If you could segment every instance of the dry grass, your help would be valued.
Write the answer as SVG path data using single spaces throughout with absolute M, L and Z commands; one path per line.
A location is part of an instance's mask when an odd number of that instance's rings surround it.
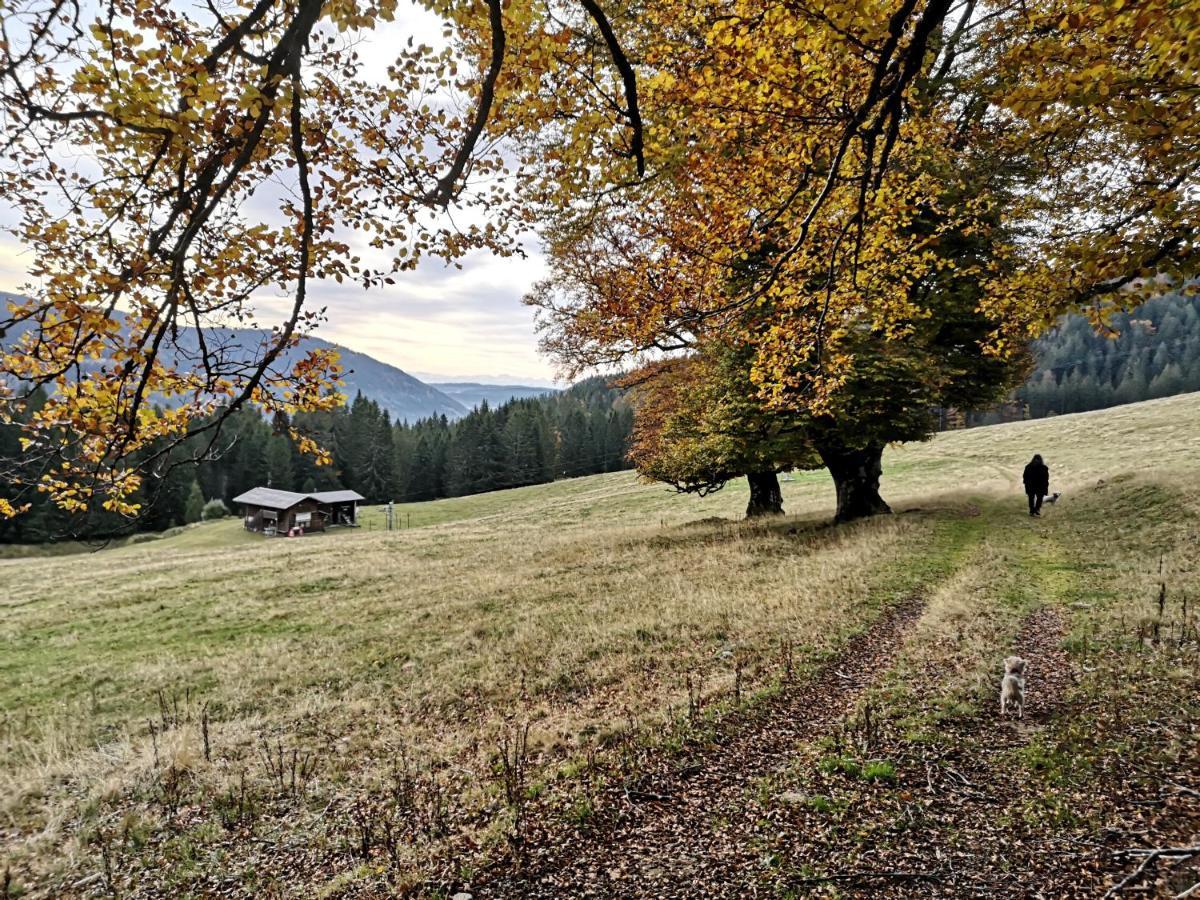
M 186 884 L 196 872 L 224 865 L 243 886 L 265 877 L 220 839 L 218 801 L 246 780 L 261 799 L 263 830 L 323 847 L 354 840 L 334 813 L 379 786 L 401 752 L 437 772 L 462 820 L 487 847 L 499 789 L 491 774 L 498 737 L 514 721 L 530 721 L 537 781 L 627 726 L 662 720 L 688 704 L 688 682 L 712 696 L 727 694 L 740 667 L 747 687 L 765 686 L 778 674 L 788 645 L 800 667 L 825 658 L 897 596 L 926 585 L 931 603 L 907 646 L 902 665 L 922 671 L 935 662 L 946 703 L 966 702 L 990 674 L 991 658 L 1050 583 L 1059 599 L 1084 596 L 1055 572 L 1070 545 L 1070 505 L 1093 489 L 1079 508 L 1098 516 L 1109 483 L 1153 457 L 1194 487 L 1200 462 L 1189 449 L 1200 429 L 1200 394 L 1107 412 L 944 435 L 927 444 L 889 452 L 885 490 L 895 508 L 932 510 L 837 530 L 823 527 L 833 496 L 824 473 L 799 473 L 783 486 L 790 518 L 763 526 L 736 522 L 747 497 L 741 484 L 704 500 L 676 496 L 622 473 L 497 494 L 402 507 L 416 528 L 390 533 L 366 530 L 301 540 L 246 540 L 236 520 L 201 526 L 173 537 L 85 556 L 0 561 L 0 821 L 18 882 L 54 895 L 100 871 L 96 834 L 126 834 L 123 866 L 154 865 L 154 882 Z M 1055 543 L 1039 543 L 1011 490 L 1033 451 L 1044 453 L 1066 501 L 1052 511 Z M 290 806 L 261 755 L 264 736 L 313 759 L 317 767 Z M 1138 542 L 1113 528 L 1112 547 L 1096 548 L 1132 587 L 1150 587 L 1144 555 L 1108 555 Z M 1111 625 L 1134 614 L 1122 602 L 1095 602 L 1095 614 Z M 377 876 L 350 868 L 329 876 L 350 884 Z M 211 753 L 206 761 L 199 716 L 207 703 Z M 984 506 L 984 516 L 960 516 L 969 501 Z M 155 838 L 155 856 L 129 846 Z
M 315 541 L 275 541 L 232 550 L 164 552 L 157 544 L 94 555 L 5 564 L 13 591 L 0 634 L 6 648 L 0 700 L 6 710 L 0 792 L 5 817 L 28 839 L 16 857 L 50 882 L 85 856 L 92 829 L 174 770 L 186 771 L 193 790 L 219 796 L 247 766 L 261 789 L 267 780 L 256 760 L 264 734 L 315 755 L 321 770 L 310 791 L 325 798 L 369 790 L 401 745 L 415 757 L 486 776 L 497 736 L 509 718 L 530 719 L 535 750 L 558 760 L 629 721 L 642 722 L 686 701 L 688 677 L 712 694 L 732 682 L 736 657 L 751 671 L 773 665 L 782 638 L 795 643 L 798 665 L 831 651 L 880 604 L 890 561 L 913 549 L 924 528 L 918 523 L 895 519 L 860 528 L 789 535 L 782 529 L 714 523 L 688 527 L 571 523 L 561 505 L 552 525 L 526 518 L 499 528 L 489 522 Z M 198 720 L 200 703 L 210 703 L 216 763 L 202 760 Z M 165 734 L 157 701 L 160 689 L 171 705 Z M 488 798 L 473 793 L 462 802 L 477 805 Z M 165 816 L 143 812 L 156 828 Z

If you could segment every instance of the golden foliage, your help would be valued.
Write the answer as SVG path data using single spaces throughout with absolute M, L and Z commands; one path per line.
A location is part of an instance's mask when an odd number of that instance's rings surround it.
M 555 77 L 561 32 L 549 10 L 529 2 L 466 4 L 429 0 L 421 5 L 445 21 L 448 39 L 442 48 L 413 41 L 394 0 L 236 0 L 187 6 L 165 0 L 53 0 L 4 0 L 0 52 L 0 193 L 18 207 L 15 237 L 29 253 L 27 296 L 0 313 L 0 329 L 9 333 L 0 355 L 0 381 L 15 388 L 0 404 L 0 421 L 22 423 L 27 452 L 43 473 L 39 487 L 67 509 L 80 512 L 97 504 L 132 516 L 137 510 L 126 501 L 145 467 L 169 464 L 170 448 L 200 433 L 214 443 L 224 416 L 247 402 L 268 415 L 326 408 L 340 402 L 336 353 L 296 353 L 297 339 L 323 317 L 310 294 L 321 281 L 378 287 L 430 257 L 451 263 L 474 249 L 511 254 L 529 213 L 513 194 L 511 164 L 487 129 L 533 114 L 519 100 L 538 79 Z M 255 308 L 274 296 L 288 298 L 283 322 L 249 352 L 225 345 L 209 328 L 255 324 Z M 384 73 L 370 67 L 357 50 L 370 33 L 396 54 Z M 377 252 L 372 265 L 351 250 L 352 236 Z M 45 406 L 30 405 L 38 386 L 51 392 Z M 300 438 L 304 450 L 320 453 L 313 441 Z
M 708 0 L 643 8 L 629 33 L 643 62 L 642 99 L 650 176 L 634 186 L 612 180 L 588 183 L 590 202 L 550 211 L 551 276 L 528 299 L 540 308 L 545 347 L 570 371 L 698 346 L 713 335 L 751 343 L 758 349 L 752 374 L 764 399 L 777 406 L 827 410 L 854 363 L 848 347 L 864 330 L 889 341 L 906 341 L 913 324 L 937 314 L 926 287 L 948 265 L 981 285 L 980 309 L 994 322 L 988 350 L 1010 356 L 1067 310 L 1089 309 L 1099 322 L 1114 305 L 1128 305 L 1196 274 L 1194 236 L 1198 215 L 1200 2 L 1069 0 L 1020 5 L 870 2 L 816 4 Z M 998 220 L 1003 233 L 986 262 L 954 262 L 937 249 L 950 233 L 969 235 Z M 547 182 L 577 191 L 580 156 L 549 170 Z M 768 250 L 773 265 L 748 271 L 746 263 Z

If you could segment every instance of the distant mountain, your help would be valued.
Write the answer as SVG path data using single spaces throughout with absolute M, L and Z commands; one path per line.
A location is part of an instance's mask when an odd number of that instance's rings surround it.
M 428 382 L 429 386 L 434 388 L 457 401 L 469 409 L 477 407 L 484 401 L 494 408 L 511 400 L 542 396 L 559 392 L 558 388 L 521 385 L 499 385 L 470 382 Z
M 413 422 L 435 415 L 446 415 L 451 421 L 469 413 L 471 406 L 434 386 L 421 381 L 398 368 L 369 356 L 317 338 L 307 337 L 301 341 L 300 350 L 332 347 L 339 352 L 341 364 L 346 370 L 344 391 L 350 401 L 359 390 L 390 413 L 394 422 Z
M 286 366 L 312 349 L 336 349 L 345 370 L 343 391 L 350 401 L 359 390 L 390 413 L 393 420 L 411 422 L 437 415 L 444 415 L 452 421 L 469 413 L 470 406 L 417 379 L 400 369 L 366 355 L 315 337 L 303 337 L 298 347 L 286 351 L 282 360 Z M 220 346 L 232 358 L 252 359 L 256 349 L 269 335 L 268 331 L 260 329 L 211 328 L 206 330 L 206 342 L 211 346 Z M 181 331 L 179 352 L 187 358 L 197 354 L 194 333 Z M 0 303 L 17 297 L 0 291 Z M 9 334 L 13 338 L 25 329 L 19 326 Z
M 559 382 L 542 377 L 508 373 L 467 373 L 459 372 L 452 374 L 427 372 L 414 369 L 410 373 L 427 384 L 479 384 L 491 386 L 508 386 L 515 385 L 551 389 L 557 389 Z

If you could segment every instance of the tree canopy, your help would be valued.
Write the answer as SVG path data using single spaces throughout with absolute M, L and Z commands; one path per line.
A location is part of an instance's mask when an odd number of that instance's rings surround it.
M 645 62 L 641 98 L 650 176 L 636 185 L 596 189 L 591 202 L 548 213 L 552 274 L 529 298 L 540 310 L 545 346 L 568 370 L 701 347 L 715 336 L 753 347 L 750 377 L 764 403 L 775 409 L 820 413 L 852 379 L 862 330 L 891 342 L 907 342 L 920 321 L 939 315 L 933 295 L 921 288 L 934 268 L 952 266 L 980 287 L 976 308 L 990 323 L 982 350 L 1001 357 L 1022 352 L 1030 339 L 1070 310 L 1086 310 L 1095 321 L 1194 275 L 1200 153 L 1196 135 L 1200 10 L 1194 3 L 1055 0 L 1047 3 L 885 2 L 811 4 L 710 1 L 688 5 L 656 4 L 641 11 L 632 52 Z M 953 260 L 938 249 L 953 234 L 971 235 L 996 218 L 1003 227 L 986 258 Z M 774 246 L 772 264 L 733 291 L 728 290 L 744 261 Z
M 696 348 L 711 339 L 753 349 L 748 377 L 767 408 L 821 415 L 853 381 L 864 331 L 880 342 L 904 342 L 937 311 L 922 287 L 932 268 L 951 264 L 980 285 L 988 354 L 1012 355 L 1067 310 L 1085 309 L 1100 323 L 1111 311 L 1194 275 L 1200 131 L 1200 5 L 1169 0 L 1049 0 L 1043 3 L 967 0 L 861 0 L 855 3 L 758 0 L 602 4 L 595 0 L 425 0 L 417 6 L 446 22 L 440 47 L 415 41 L 398 0 L 222 0 L 186 7 L 163 0 L 5 0 L 0 49 L 0 194 L 18 207 L 17 239 L 31 252 L 29 302 L 10 304 L 0 325 L 10 333 L 0 360 L 6 417 L 22 413 L 36 387 L 54 389 L 23 422 L 25 454 L 41 460 L 39 487 L 67 509 L 97 504 L 128 516 L 139 481 L 186 441 L 202 456 L 216 446 L 224 413 L 252 403 L 269 414 L 336 405 L 336 360 L 318 352 L 284 368 L 281 351 L 321 318 L 311 288 L 325 278 L 379 286 L 428 257 L 454 261 L 473 248 L 513 254 L 520 230 L 540 222 L 552 253 L 551 278 L 530 297 L 542 309 L 545 344 L 569 370 Z M 260 297 L 283 296 L 289 309 L 270 338 L 249 355 L 204 343 L 205 324 L 249 321 Z M 999 214 L 1006 233 L 986 260 L 950 263 L 938 247 L 950 234 L 971 234 Z M 369 34 L 399 49 L 385 70 L 359 57 L 357 46 Z M 771 247 L 771 264 L 728 291 L 748 260 Z M 117 329 L 113 311 L 125 311 L 133 327 Z M 353 250 L 358 237 L 371 244 L 370 259 Z
M 733 346 L 710 336 L 687 357 L 655 362 L 635 377 L 637 410 L 631 459 L 642 474 L 688 491 L 708 492 L 743 474 L 751 481 L 750 515 L 782 511 L 776 471 L 826 467 L 834 478 L 838 499 L 836 520 L 844 521 L 889 510 L 878 490 L 883 448 L 887 443 L 927 439 L 936 429 L 938 408 L 979 409 L 993 404 L 1019 383 L 1030 367 L 1028 354 L 995 355 L 985 352 L 991 322 L 978 310 L 980 287 L 966 264 L 986 265 L 1000 231 L 994 220 L 966 233 L 943 234 L 929 271 L 914 286 L 930 314 L 905 322 L 906 340 L 891 340 L 870 327 L 858 327 L 843 345 L 853 362 L 839 387 L 818 410 L 798 405 L 778 409 L 763 399 L 751 380 L 756 348 L 748 342 Z
M 452 262 L 475 248 L 511 255 L 527 206 L 515 188 L 523 161 L 506 157 L 498 140 L 512 121 L 548 113 L 559 102 L 528 103 L 545 83 L 586 120 L 592 138 L 611 133 L 612 164 L 635 176 L 644 166 L 633 73 L 603 8 L 594 0 L 544 4 L 431 0 L 407 8 L 395 0 L 219 0 L 190 6 L 161 0 L 4 0 L 0 38 L 0 195 L 17 209 L 16 239 L 30 254 L 28 297 L 0 311 L 0 413 L 22 423 L 25 461 L 39 459 L 37 487 L 69 511 L 97 505 L 124 516 L 137 513 L 131 498 L 147 472 L 169 464 L 172 449 L 187 443 L 201 457 L 216 449 L 225 418 L 246 403 L 270 414 L 338 405 L 335 355 L 312 351 L 293 365 L 282 365 L 283 351 L 322 317 L 312 289 L 324 279 L 378 287 L 430 257 Z M 282 299 L 288 310 L 260 346 L 244 354 L 206 340 L 206 325 L 251 323 L 259 300 Z M 413 40 L 422 16 L 431 14 L 446 24 L 439 47 Z M 572 42 L 604 71 L 580 72 L 555 62 Z M 395 55 L 384 69 L 359 56 L 359 44 L 369 37 Z M 587 111 L 572 84 L 586 78 L 609 102 Z M 33 416 L 21 416 L 39 387 L 50 388 Z M 0 514 L 13 514 L 21 498 L 5 498 Z M 354 250 L 356 240 L 370 244 L 370 259 Z M 115 313 L 124 312 L 128 328 L 117 328 Z

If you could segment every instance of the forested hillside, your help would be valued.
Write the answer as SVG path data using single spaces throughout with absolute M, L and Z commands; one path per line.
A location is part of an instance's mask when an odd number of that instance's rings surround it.
M 359 394 L 345 406 L 333 412 L 300 414 L 290 423 L 281 418 L 271 423 L 249 409 L 238 412 L 222 431 L 217 452 L 197 466 L 187 463 L 147 478 L 136 499 L 144 506 L 138 530 L 157 531 L 198 520 L 206 509 L 208 516 L 233 509 L 232 499 L 255 485 L 306 491 L 346 488 L 358 491 L 371 502 L 427 500 L 535 484 L 624 468 L 633 410 L 605 378 L 593 378 L 562 393 L 515 400 L 492 409 L 485 403 L 456 422 L 441 414 L 412 424 L 395 422 L 376 401 Z M 0 475 L 0 494 L 34 505 L 28 514 L 0 522 L 0 542 L 37 543 L 69 534 L 105 537 L 128 531 L 132 523 L 113 514 L 95 510 L 85 521 L 73 520 L 39 494 L 4 482 Z M 318 465 L 312 456 L 301 454 L 289 434 L 289 425 L 314 438 L 332 454 L 332 465 Z M 0 458 L 18 459 L 20 453 L 18 427 L 0 425 Z M 180 460 L 202 449 L 198 443 L 180 455 Z M 31 482 L 37 473 L 27 472 L 16 476 Z
M 1200 390 L 1200 296 L 1170 295 L 1153 299 L 1130 313 L 1118 313 L 1111 323 L 1116 336 L 1098 334 L 1083 317 L 1072 316 L 1035 344 L 1036 370 L 1017 392 L 1017 398 L 1028 405 L 1031 418 L 1091 410 Z
M 155 531 L 197 520 L 206 502 L 218 500 L 230 508 L 232 498 L 252 487 L 266 485 L 295 490 L 354 489 L 373 502 L 428 500 L 540 483 L 624 468 L 634 411 L 605 378 L 593 378 L 563 392 L 514 400 L 492 408 L 486 403 L 457 421 L 441 415 L 399 424 L 377 400 L 360 393 L 339 411 L 299 415 L 293 424 L 332 452 L 333 465 L 319 466 L 294 446 L 285 421 L 268 422 L 252 411 L 239 412 L 224 431 L 216 459 L 147 479 L 139 498 L 146 510 L 137 528 Z M 1036 370 L 1015 395 L 1033 418 L 1095 409 L 1200 390 L 1200 297 L 1173 295 L 1152 300 L 1132 312 L 1117 314 L 1112 323 L 1115 336 L 1098 335 L 1084 318 L 1071 317 L 1035 344 Z M 28 515 L 0 523 L 0 542 L 38 542 L 73 532 L 105 537 L 129 529 L 129 523 L 114 514 L 95 512 L 86 523 L 73 522 L 35 493 L 23 498 L 35 507 Z M 16 427 L 0 427 L 0 458 L 16 459 L 21 454 Z M 995 411 L 972 414 L 972 425 L 998 420 Z M 17 497 L 18 490 L 0 480 L 0 496 Z

